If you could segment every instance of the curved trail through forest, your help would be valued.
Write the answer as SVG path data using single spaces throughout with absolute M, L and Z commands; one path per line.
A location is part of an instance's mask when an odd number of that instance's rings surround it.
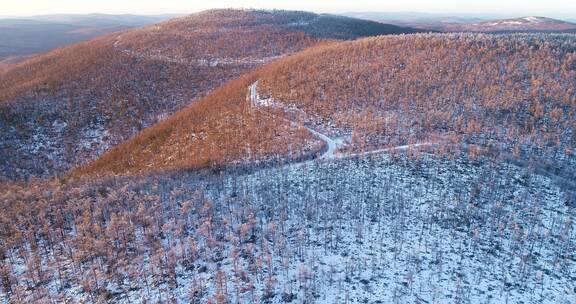
M 323 160 L 332 159 L 338 158 L 336 152 L 340 148 L 346 145 L 344 138 L 332 138 L 325 134 L 324 134 L 305 125 L 285 118 L 281 118 L 287 121 L 293 125 L 297 125 L 306 129 L 311 133 L 326 143 L 327 150 L 318 158 Z M 256 108 L 261 109 L 260 105 L 273 103 L 265 100 L 260 99 L 257 90 L 258 80 L 249 87 L 250 99 L 252 103 Z
M 306 129 L 325 143 L 327 148 L 325 152 L 316 159 L 324 160 L 343 159 L 355 157 L 358 157 L 395 151 L 404 151 L 413 148 L 434 146 L 439 143 L 429 142 L 405 145 L 357 153 L 343 154 L 337 151 L 347 145 L 345 138 L 333 138 L 316 130 L 309 127 L 304 124 L 285 118 L 281 118 L 284 120 L 290 123 L 290 124 L 302 127 Z M 261 108 L 264 106 L 278 106 L 282 107 L 281 103 L 276 102 L 271 99 L 261 99 L 258 93 L 257 89 L 259 81 L 257 81 L 249 86 L 249 96 L 253 106 L 266 114 L 270 114 Z
M 168 63 L 172 63 L 185 65 L 200 66 L 213 68 L 220 66 L 258 65 L 261 65 L 283 57 L 283 55 L 263 57 L 259 58 L 252 58 L 248 57 L 244 58 L 228 58 L 224 57 L 218 58 L 206 58 L 202 59 L 186 58 L 180 58 L 163 55 L 159 53 L 155 54 L 150 54 L 138 52 L 130 49 L 122 47 L 122 35 L 118 34 L 111 46 L 123 53 L 133 57 L 144 59 L 160 61 Z
M 347 143 L 345 138 L 333 138 L 307 126 L 302 123 L 298 122 L 282 117 L 282 119 L 293 125 L 305 128 L 311 133 L 323 141 L 327 147 L 326 151 L 320 156 L 311 160 L 304 161 L 291 164 L 297 166 L 311 163 L 315 160 L 338 160 L 392 152 L 401 151 L 407 151 L 412 149 L 437 146 L 442 144 L 447 145 L 455 145 L 450 143 L 440 141 L 428 142 L 424 142 L 379 149 L 366 151 L 355 153 L 346 153 L 338 152 L 338 150 L 346 146 Z M 254 107 L 263 113 L 269 115 L 273 115 L 264 110 L 263 107 L 267 107 L 274 106 L 278 108 L 286 108 L 286 106 L 280 102 L 269 99 L 261 99 L 257 92 L 258 81 L 249 86 L 250 99 Z M 550 177 L 558 179 L 568 183 L 576 190 L 576 183 L 568 180 L 563 176 L 549 172 L 543 164 L 525 163 L 519 159 L 515 159 L 514 164 L 520 167 L 536 166 L 540 173 Z M 465 149 L 474 146 L 484 148 L 473 144 L 463 144 Z

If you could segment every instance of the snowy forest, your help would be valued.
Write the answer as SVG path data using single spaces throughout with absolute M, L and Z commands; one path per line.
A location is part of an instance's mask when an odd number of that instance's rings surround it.
M 0 303 L 576 303 L 576 36 L 572 34 L 528 33 L 436 33 L 323 14 L 284 11 L 212 10 L 146 27 L 117 33 L 40 55 L 0 73 Z

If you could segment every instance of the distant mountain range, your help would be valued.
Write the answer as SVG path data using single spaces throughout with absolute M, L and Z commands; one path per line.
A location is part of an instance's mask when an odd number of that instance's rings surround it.
M 93 25 L 101 25 L 110 24 L 108 25 L 124 24 L 132 26 L 140 26 L 173 18 L 184 16 L 183 14 L 170 14 L 148 15 L 120 14 L 116 15 L 108 14 L 53 14 L 51 15 L 40 15 L 28 17 L 22 17 L 16 19 L 27 20 L 44 21 L 58 23 Z
M 33 55 L 45 52 L 61 46 L 86 40 L 109 33 L 149 25 L 183 15 L 156 15 L 146 16 L 125 14 L 121 15 L 93 14 L 80 15 L 66 14 L 57 14 L 26 17 L 12 17 L 0 16 L 0 71 Z M 451 15 L 420 13 L 364 12 L 351 12 L 342 15 L 359 19 L 364 19 L 401 27 L 393 30 L 395 32 L 411 32 L 410 28 L 422 30 L 453 32 L 457 31 L 476 32 L 502 32 L 509 31 L 532 32 L 536 31 L 549 32 L 570 32 L 576 29 L 576 18 L 564 21 L 541 17 L 529 17 L 509 19 L 504 15 L 495 15 L 467 14 Z
M 130 28 L 139 27 L 155 23 L 174 17 L 170 15 L 147 16 L 91 14 L 89 15 L 51 15 L 11 18 L 0 18 L 0 68 L 4 65 L 20 61 L 30 55 L 47 51 L 63 45 L 90 39 L 105 34 Z
M 436 23 L 440 22 L 461 23 L 466 23 L 486 21 L 487 20 L 501 18 L 491 15 L 480 15 L 466 14 L 452 15 L 414 12 L 349 12 L 342 15 L 358 18 L 394 24 L 407 24 L 411 23 L 413 24 Z
M 446 31 L 458 31 L 481 32 L 567 32 L 576 31 L 576 24 L 550 18 L 533 16 L 527 17 L 489 21 L 467 24 L 452 24 L 448 25 L 443 29 Z
M 576 20 L 561 20 L 537 16 L 531 16 L 516 18 L 508 18 L 503 16 L 477 15 L 459 15 L 455 16 L 436 14 L 414 13 L 374 13 L 347 13 L 346 15 L 400 26 L 404 26 L 446 32 L 571 32 L 576 31 Z

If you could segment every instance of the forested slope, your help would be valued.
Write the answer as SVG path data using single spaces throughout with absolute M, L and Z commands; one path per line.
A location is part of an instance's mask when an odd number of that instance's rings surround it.
M 133 138 L 117 146 L 93 162 L 73 171 L 73 177 L 94 174 L 105 177 L 111 175 L 134 175 L 197 169 L 221 168 L 225 166 L 252 166 L 260 164 L 285 162 L 308 158 L 323 148 L 323 143 L 301 126 L 292 124 L 278 117 L 273 116 L 252 107 L 247 97 L 248 87 L 256 79 L 253 73 L 233 81 L 192 105 L 161 122 L 143 131 Z
M 276 58 L 299 51 L 328 39 L 350 39 L 367 35 L 410 32 L 414 30 L 348 18 L 289 11 L 212 10 L 139 29 L 109 35 L 48 53 L 0 72 L 0 168 L 3 176 L 14 179 L 58 174 L 94 158 L 118 143 L 205 95 L 225 82 Z
M 341 138 L 348 143 L 341 149 L 340 154 L 360 154 L 399 146 L 424 145 L 440 154 L 476 157 L 480 155 L 506 159 L 519 159 L 524 162 L 552 163 L 557 167 L 561 163 L 573 164 L 576 139 L 574 132 L 576 103 L 576 44 L 574 36 L 503 35 L 499 36 L 467 34 L 451 35 L 417 35 L 368 38 L 356 41 L 322 45 L 272 63 L 250 75 L 250 81 L 238 82 L 228 89 L 235 103 L 246 112 L 250 109 L 269 114 L 261 118 L 278 121 L 278 117 L 298 125 L 311 127 L 331 136 Z M 132 155 L 139 155 L 148 144 L 140 140 L 140 145 L 126 144 L 81 172 L 96 172 L 113 167 L 115 173 L 154 172 L 189 167 L 177 165 L 175 160 L 167 161 L 172 153 L 164 152 L 155 154 L 156 165 L 145 167 L 141 164 L 125 165 Z M 259 95 L 267 99 L 260 105 L 243 102 L 242 94 L 247 94 L 251 81 L 259 81 Z M 254 151 L 255 146 L 247 141 L 240 145 L 220 142 L 220 149 Z M 168 141 L 158 147 L 159 151 L 170 151 L 174 146 Z M 305 148 L 294 143 L 286 154 Z M 236 121 L 239 114 L 235 112 L 223 120 Z M 220 158 L 219 164 L 232 163 L 234 159 Z M 184 163 L 198 167 L 194 158 Z M 192 129 L 184 127 L 181 133 L 190 134 Z M 237 154 L 236 160 L 243 159 L 247 153 Z M 123 160 L 110 163 L 110 159 Z M 244 149 L 249 144 L 253 149 Z M 264 139 L 256 137 L 258 143 Z
M 475 161 L 424 156 L 417 158 L 389 158 L 385 156 L 312 163 L 301 166 L 290 165 L 257 170 L 225 170 L 221 172 L 181 172 L 140 177 L 93 179 L 64 183 L 58 181 L 0 186 L 0 302 L 96 302 L 119 303 L 154 302 L 197 303 L 303 303 L 383 302 L 387 303 L 446 302 L 476 303 L 491 299 L 495 302 L 564 303 L 573 298 L 576 279 L 576 248 L 574 222 L 576 199 L 549 177 L 503 162 Z
M 350 149 L 358 151 L 419 142 L 440 142 L 466 144 L 469 153 L 505 153 L 535 157 L 561 158 L 571 155 L 576 144 L 575 129 L 576 93 L 576 41 L 573 35 L 555 36 L 517 35 L 461 35 L 422 35 L 372 38 L 311 49 L 297 55 L 267 66 L 260 82 L 262 93 L 282 103 L 285 109 L 291 108 L 304 113 L 308 122 L 335 133 L 351 136 Z

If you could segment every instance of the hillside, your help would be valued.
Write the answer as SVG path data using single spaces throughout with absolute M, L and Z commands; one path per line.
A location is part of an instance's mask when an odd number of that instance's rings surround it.
M 229 124 L 243 119 L 245 113 L 267 113 L 261 119 L 299 126 L 308 129 L 308 134 L 324 142 L 332 152 L 331 158 L 374 153 L 402 147 L 424 147 L 444 155 L 490 156 L 496 158 L 518 158 L 525 162 L 550 163 L 555 167 L 564 162 L 572 163 L 576 139 L 574 134 L 576 103 L 575 80 L 576 66 L 575 41 L 573 36 L 552 36 L 518 35 L 500 36 L 462 34 L 458 35 L 423 35 L 378 37 L 319 46 L 271 63 L 242 80 L 226 86 L 222 91 L 229 93 L 212 96 L 161 124 L 153 127 L 76 173 L 84 174 L 112 172 L 116 174 L 150 173 L 202 167 L 202 159 L 214 156 L 213 164 L 223 165 L 246 159 L 254 153 L 269 153 L 257 148 L 266 144 L 265 137 L 255 137 L 248 141 L 221 141 L 216 143 L 225 154 L 237 153 L 235 158 L 199 154 L 190 158 L 174 157 L 176 151 L 185 156 L 190 149 L 205 149 L 206 143 L 185 140 L 184 134 L 195 134 L 198 126 L 179 123 L 194 120 L 203 103 L 226 104 L 240 109 L 220 116 L 205 117 L 212 124 Z M 208 138 L 213 138 L 225 129 L 202 124 Z M 290 150 L 284 150 L 285 155 L 308 151 L 304 146 L 292 144 Z M 247 130 L 235 128 L 233 132 L 241 134 Z M 164 139 L 155 140 L 160 132 Z M 148 152 L 153 145 L 154 153 Z M 280 129 L 276 134 L 284 135 Z
M 286 11 L 212 10 L 173 20 L 144 28 L 109 35 L 54 51 L 0 71 L 0 172 L 6 177 L 13 179 L 60 174 L 99 155 L 148 126 L 159 121 L 229 80 L 279 57 L 299 51 L 328 39 L 351 39 L 368 35 L 410 32 L 414 30 L 343 17 Z
M 294 108 L 304 113 L 309 122 L 332 133 L 352 136 L 352 149 L 372 149 L 381 145 L 394 145 L 412 142 L 455 137 L 458 142 L 470 142 L 483 145 L 493 145 L 499 150 L 542 148 L 573 148 L 575 97 L 574 93 L 576 60 L 574 49 L 574 36 L 518 36 L 464 35 L 387 37 L 370 39 L 315 48 L 270 65 L 261 78 L 261 93 L 277 101 L 283 108 Z M 332 60 L 332 58 L 347 58 L 342 60 Z
M 248 86 L 255 81 L 254 75 L 248 75 L 233 81 L 163 121 L 145 130 L 134 137 L 118 145 L 93 162 L 74 171 L 74 176 L 93 174 L 102 176 L 121 175 L 135 175 L 196 169 L 222 168 L 227 165 L 241 166 L 292 161 L 310 157 L 323 148 L 323 143 L 301 126 L 295 125 L 251 107 L 246 97 Z

